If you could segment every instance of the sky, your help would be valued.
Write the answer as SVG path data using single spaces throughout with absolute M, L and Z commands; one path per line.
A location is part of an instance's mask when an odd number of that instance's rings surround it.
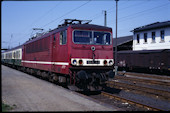
M 107 26 L 112 28 L 113 34 L 113 38 L 115 38 L 116 20 L 116 4 L 115 0 L 52 0 L 50 1 L 2 1 L 1 4 L 1 48 L 10 48 L 15 47 L 22 44 L 29 39 L 32 35 L 36 33 L 36 31 L 33 31 L 33 28 L 41 28 L 45 31 L 56 28 L 60 24 L 62 24 L 64 19 L 72 19 L 89 20 L 93 21 L 89 24 L 104 25 L 104 11 L 108 12 L 107 13 Z M 170 0 L 118 0 L 118 29 L 117 36 L 119 37 L 133 35 L 131 31 L 135 28 L 156 22 L 170 21 Z

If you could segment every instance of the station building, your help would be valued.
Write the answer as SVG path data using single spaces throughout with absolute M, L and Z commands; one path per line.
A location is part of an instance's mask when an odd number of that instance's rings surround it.
M 167 21 L 163 22 L 158 22 L 150 24 L 136 28 L 132 31 L 133 33 L 133 51 L 144 50 L 153 50 L 166 49 L 170 49 L 170 21 Z

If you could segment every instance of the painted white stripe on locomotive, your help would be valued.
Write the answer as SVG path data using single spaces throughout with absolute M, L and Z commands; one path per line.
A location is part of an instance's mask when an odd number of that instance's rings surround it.
M 49 62 L 37 61 L 28 61 L 22 60 L 22 62 L 29 63 L 33 63 L 44 64 L 48 64 L 61 65 L 69 65 L 69 63 L 63 62 Z

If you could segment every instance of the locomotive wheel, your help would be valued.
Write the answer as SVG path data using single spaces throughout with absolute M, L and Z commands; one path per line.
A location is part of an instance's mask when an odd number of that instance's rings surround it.
M 30 69 L 30 73 L 31 75 L 34 74 L 34 70 L 32 69 Z
M 50 82 L 54 82 L 53 78 L 53 74 L 49 74 L 48 79 Z
M 52 74 L 52 78 L 53 82 L 56 81 L 58 81 L 58 76 L 56 74 Z
M 27 73 L 30 73 L 30 71 L 28 67 L 26 70 Z
M 37 72 L 38 77 L 41 77 L 41 71 L 39 69 Z
M 43 78 L 47 78 L 48 76 L 49 75 L 45 72 L 42 72 L 41 75 Z

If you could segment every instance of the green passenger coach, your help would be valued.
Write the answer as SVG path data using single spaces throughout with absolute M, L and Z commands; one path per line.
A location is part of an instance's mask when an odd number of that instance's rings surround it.
M 15 49 L 8 50 L 2 53 L 2 55 L 1 60 L 3 64 L 14 66 L 21 66 L 22 54 L 22 48 L 20 47 L 16 47 L 18 48 L 13 48 Z

